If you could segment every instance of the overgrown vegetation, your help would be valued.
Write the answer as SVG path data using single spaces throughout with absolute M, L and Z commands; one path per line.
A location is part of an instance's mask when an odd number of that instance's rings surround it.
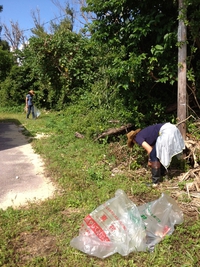
M 113 139 L 104 139 L 94 141 L 98 135 L 109 128 L 116 128 L 129 123 L 138 128 L 154 123 L 168 121 L 176 124 L 177 82 L 177 46 L 177 30 L 178 8 L 177 1 L 130 1 L 112 0 L 108 1 L 88 0 L 84 11 L 94 13 L 96 18 L 78 34 L 73 32 L 73 12 L 67 7 L 68 15 L 58 25 L 54 25 L 51 33 L 45 31 L 41 25 L 36 25 L 32 36 L 22 50 L 10 52 L 8 43 L 0 39 L 0 104 L 1 108 L 0 119 L 6 121 L 14 121 L 22 125 L 28 130 L 23 133 L 35 136 L 39 133 L 49 134 L 43 139 L 33 139 L 32 144 L 36 152 L 41 154 L 48 167 L 46 171 L 59 189 L 54 198 L 39 204 L 31 204 L 24 209 L 0 211 L 0 266 L 60 266 L 104 266 L 108 267 L 135 266 L 182 266 L 195 267 L 200 265 L 199 244 L 199 207 L 191 208 L 191 202 L 184 190 L 185 184 L 177 179 L 178 174 L 187 170 L 188 166 L 179 162 L 173 162 L 172 169 L 178 169 L 178 173 L 172 172 L 168 180 L 157 190 L 147 186 L 150 174 L 146 166 L 146 154 L 137 146 L 132 152 L 126 148 L 126 136 L 122 135 Z M 139 205 L 158 198 L 162 192 L 167 192 L 178 202 L 185 214 L 184 223 L 177 227 L 173 235 L 163 240 L 156 248 L 155 253 L 134 253 L 124 258 L 118 255 L 102 260 L 90 257 L 72 249 L 69 245 L 70 240 L 76 235 L 84 217 L 102 203 L 112 197 L 118 188 L 123 189 L 134 202 Z M 188 48 L 187 66 L 188 92 L 188 111 L 197 119 L 199 115 L 199 95 L 200 67 L 199 14 L 199 0 L 187 0 L 187 4 Z M 29 90 L 35 90 L 35 105 L 43 111 L 38 120 L 25 120 L 24 108 L 26 95 Z M 199 128 L 187 121 L 187 132 L 199 137 Z M 76 131 L 85 137 L 81 139 L 75 137 Z M 175 186 L 177 194 L 168 189 Z M 90 34 L 89 39 L 85 33 Z
M 53 266 L 107 266 L 141 266 L 141 262 L 146 266 L 198 266 L 200 262 L 199 252 L 199 234 L 200 230 L 199 217 L 199 208 L 193 209 L 191 201 L 184 190 L 184 186 L 178 182 L 177 177 L 178 173 L 171 172 L 171 180 L 165 180 L 162 187 L 158 189 L 153 189 L 146 184 L 150 181 L 150 172 L 146 167 L 146 160 L 144 151 L 137 147 L 131 152 L 126 145 L 126 136 L 122 135 L 117 141 L 109 143 L 105 142 L 94 142 L 90 131 L 86 131 L 86 127 L 87 115 L 81 118 L 74 113 L 75 107 L 61 112 L 43 112 L 37 120 L 26 120 L 24 112 L 0 112 L 0 121 L 16 121 L 25 127 L 24 134 L 34 135 L 44 133 L 48 135 L 41 139 L 32 139 L 32 144 L 36 152 L 41 154 L 46 164 L 46 173 L 57 186 L 58 190 L 54 197 L 41 203 L 32 203 L 25 208 L 17 209 L 9 208 L 4 211 L 0 209 L 0 266 Z M 124 190 L 137 206 L 159 198 L 163 191 L 172 196 L 184 212 L 184 221 L 182 225 L 177 226 L 172 236 L 167 237 L 157 245 L 154 253 L 131 253 L 127 258 L 116 254 L 104 260 L 90 257 L 72 248 L 69 244 L 72 238 L 78 235 L 78 231 L 85 216 L 101 204 L 114 196 L 115 192 L 119 188 Z M 172 165 L 172 171 L 184 172 L 184 169 L 176 161 Z M 86 136 L 82 140 L 75 137 L 76 130 Z M 98 129 L 100 122 L 93 122 L 93 127 Z M 177 194 L 168 188 L 178 187 Z
M 177 1 L 172 1 L 170 4 L 163 0 L 160 4 L 153 0 L 153 3 L 136 1 L 128 3 L 120 0 L 102 3 L 97 1 L 87 1 L 86 12 L 93 12 L 97 17 L 77 34 L 72 31 L 73 25 L 73 11 L 66 7 L 66 17 L 58 24 L 53 25 L 51 33 L 45 31 L 41 26 L 37 24 L 30 39 L 28 44 L 24 44 L 23 49 L 10 52 L 4 41 L 1 41 L 0 52 L 1 61 L 0 72 L 0 103 L 2 107 L 10 107 L 22 105 L 28 91 L 33 89 L 36 93 L 35 100 L 36 105 L 41 108 L 51 109 L 59 111 L 72 104 L 76 104 L 78 100 L 84 99 L 87 107 L 94 110 L 99 109 L 117 112 L 122 121 L 131 121 L 137 127 L 144 126 L 161 121 L 172 121 L 176 116 L 177 88 L 177 55 L 178 51 L 177 34 L 178 6 Z M 198 97 L 199 93 L 199 33 L 198 12 L 199 8 L 198 1 L 190 0 L 187 4 L 187 19 L 186 23 L 188 27 L 188 62 L 187 67 L 189 112 L 194 115 L 199 109 Z M 90 39 L 85 33 L 90 33 Z

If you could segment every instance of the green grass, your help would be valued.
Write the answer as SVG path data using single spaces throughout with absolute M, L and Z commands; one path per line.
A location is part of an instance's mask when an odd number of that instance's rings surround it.
M 124 136 L 116 142 L 110 143 L 94 141 L 94 125 L 88 130 L 82 124 L 84 118 L 68 111 L 43 113 L 37 120 L 26 120 L 23 112 L 14 113 L 5 111 L 0 113 L 0 120 L 13 122 L 24 127 L 24 134 L 31 137 L 33 148 L 43 157 L 48 175 L 57 184 L 58 192 L 56 196 L 39 204 L 34 203 L 23 209 L 8 208 L 6 211 L 0 210 L 0 266 L 12 267 L 10 266 L 65 267 L 69 266 L 94 267 L 142 267 L 170 267 L 174 266 L 187 267 L 195 267 L 200 266 L 200 224 L 197 211 L 192 218 L 185 211 L 184 223 L 175 227 L 175 232 L 157 245 L 153 253 L 143 252 L 131 253 L 126 257 L 116 254 L 103 260 L 89 256 L 71 247 L 70 242 L 73 237 L 77 236 L 80 227 L 85 216 L 107 200 L 113 197 L 117 189 L 123 189 L 126 193 L 137 205 L 157 199 L 163 192 L 172 193 L 165 188 L 157 190 L 145 185 L 149 178 L 149 171 L 141 172 L 146 159 L 142 151 L 137 148 L 132 153 L 127 149 Z M 176 199 L 180 205 L 184 202 L 187 206 L 188 202 L 187 194 Z M 46 134 L 46 138 L 38 139 L 33 138 L 38 134 Z M 77 131 L 85 136 L 82 140 L 75 137 Z M 130 154 L 134 159 L 129 166 Z M 184 185 L 180 189 L 181 193 Z

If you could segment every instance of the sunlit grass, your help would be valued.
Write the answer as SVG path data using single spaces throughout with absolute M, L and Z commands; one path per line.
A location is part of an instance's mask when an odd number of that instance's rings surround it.
M 84 128 L 79 117 L 62 112 L 43 112 L 37 120 L 27 119 L 24 113 L 2 113 L 0 115 L 0 120 L 12 122 L 24 127 L 24 134 L 29 137 L 35 151 L 43 157 L 47 174 L 57 186 L 57 193 L 54 198 L 40 203 L 31 203 L 27 208 L 15 210 L 9 207 L 6 211 L 0 210 L 0 266 L 48 266 L 57 267 L 76 266 L 86 267 L 90 266 L 107 267 L 146 267 L 154 266 L 158 267 L 191 266 L 195 267 L 200 265 L 200 257 L 199 253 L 200 245 L 200 225 L 198 220 L 188 224 L 186 220 L 182 225 L 177 226 L 173 234 L 157 245 L 153 253 L 144 252 L 132 253 L 125 258 L 117 254 L 103 260 L 88 256 L 70 247 L 70 240 L 77 235 L 84 217 L 104 202 L 113 197 L 117 189 L 121 189 L 139 201 L 146 198 L 154 200 L 160 196 L 160 192 L 145 185 L 148 180 L 148 172 L 142 176 L 135 172 L 141 165 L 143 155 L 138 151 L 138 162 L 133 162 L 130 176 L 129 165 L 124 165 L 123 172 L 112 173 L 112 169 L 118 166 L 116 162 L 122 160 L 126 163 L 126 155 L 128 162 L 130 152 L 125 150 L 117 155 L 117 147 L 114 155 L 111 151 L 110 144 L 96 142 Z M 79 132 L 85 136 L 82 140 L 75 136 L 75 132 Z M 37 134 L 46 134 L 45 138 L 37 139 Z

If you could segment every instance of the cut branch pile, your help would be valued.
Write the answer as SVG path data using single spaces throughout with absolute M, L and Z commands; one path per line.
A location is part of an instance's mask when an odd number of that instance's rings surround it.
M 104 138 L 110 136 L 115 136 L 128 133 L 128 130 L 129 132 L 131 128 L 132 130 L 133 125 L 129 123 L 129 124 L 121 126 L 122 127 L 116 128 L 112 128 L 107 130 L 98 136 L 95 140 L 96 141 L 102 138 Z
M 185 158 L 185 159 L 190 161 L 192 168 L 187 172 L 180 178 L 180 181 L 186 181 L 190 180 L 190 181 L 186 183 L 185 188 L 187 192 L 189 198 L 191 198 L 191 194 L 193 197 L 200 198 L 200 167 L 199 163 L 200 151 L 200 142 L 197 140 L 195 140 L 187 138 L 187 139 L 185 142 L 185 143 L 187 154 Z M 194 192 L 198 192 L 190 194 L 190 191 Z M 191 182 L 191 180 L 192 180 L 194 181 Z

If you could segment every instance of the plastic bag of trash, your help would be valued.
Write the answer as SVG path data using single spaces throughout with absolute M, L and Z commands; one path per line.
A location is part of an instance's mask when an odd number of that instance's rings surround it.
M 174 200 L 169 196 L 163 193 L 160 198 L 154 201 L 150 202 L 138 207 L 138 209 L 145 225 L 146 232 L 147 236 L 147 245 L 149 250 L 151 251 L 153 250 L 155 245 L 161 241 L 166 235 L 169 235 L 173 233 L 175 224 L 181 224 L 183 221 L 183 214 L 182 212 Z
M 143 222 L 138 210 L 136 206 L 126 195 L 123 190 L 118 189 L 115 194 L 115 197 L 109 200 L 100 206 L 87 216 L 85 218 L 83 222 L 79 232 L 79 236 L 72 239 L 70 243 L 71 246 L 82 251 L 83 252 L 96 257 L 103 258 L 107 257 L 117 252 L 124 256 L 128 255 L 131 251 L 142 251 L 146 249 L 146 234 Z
M 40 116 L 41 113 L 39 109 L 34 105 L 34 115 L 36 118 Z
M 138 207 L 128 198 L 124 191 L 119 189 L 115 192 L 115 197 L 109 200 L 100 206 L 87 216 L 85 218 L 79 231 L 79 235 L 71 240 L 70 245 L 75 248 L 87 254 L 101 258 L 105 258 L 115 253 L 118 253 L 125 256 L 134 251 L 153 251 L 155 244 L 159 243 L 165 236 L 171 234 L 174 230 L 174 225 L 177 224 L 182 223 L 183 219 L 183 214 L 175 202 L 172 198 L 164 194 L 157 200 L 148 203 Z

